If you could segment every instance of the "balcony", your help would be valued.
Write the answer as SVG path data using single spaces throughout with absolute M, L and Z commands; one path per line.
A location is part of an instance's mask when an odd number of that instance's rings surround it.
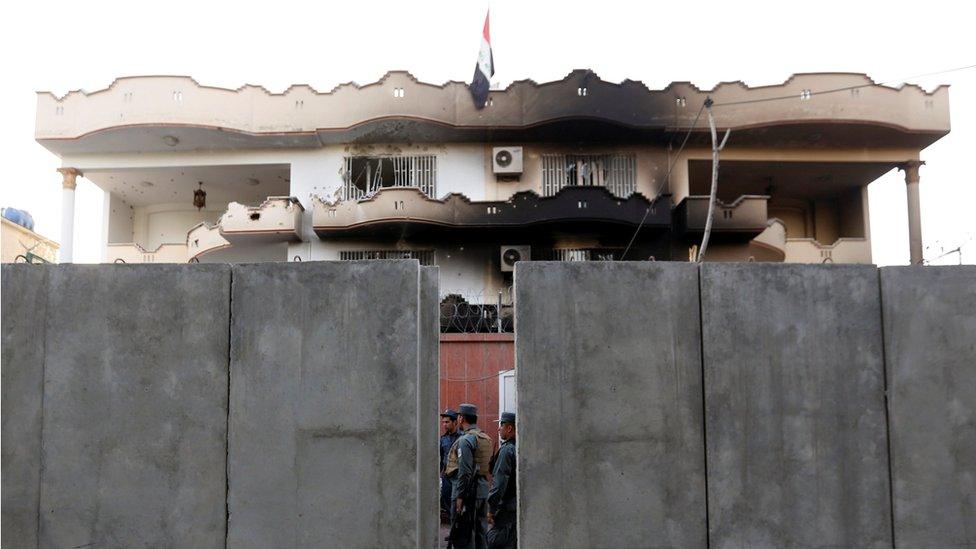
M 107 244 L 106 262 L 115 263 L 184 263 L 188 262 L 187 245 L 174 243 L 163 244 L 154 250 L 150 251 L 135 243 L 124 243 L 120 244 Z
M 863 238 L 841 238 L 829 245 L 822 244 L 811 238 L 789 238 L 786 242 L 786 254 L 785 261 L 791 263 L 844 263 L 867 264 L 872 263 L 870 242 Z
M 187 260 L 191 260 L 198 259 L 205 254 L 230 247 L 231 245 L 221 234 L 219 224 L 211 226 L 206 223 L 201 222 L 190 229 L 187 234 L 187 238 L 185 247 L 187 255 Z
M 741 235 L 752 239 L 767 229 L 767 203 L 770 197 L 763 195 L 744 195 L 729 203 L 716 201 L 711 229 L 713 234 L 725 234 Z M 704 232 L 708 214 L 709 196 L 689 196 L 680 202 L 675 208 L 673 216 L 676 231 L 683 235 L 699 235 Z
M 531 191 L 517 193 L 505 201 L 472 201 L 460 194 L 452 194 L 441 200 L 428 198 L 418 188 L 383 188 L 370 198 L 330 203 L 319 198 L 313 199 L 313 229 L 320 238 L 330 238 L 387 234 L 400 237 L 425 232 L 451 232 L 490 229 L 496 238 L 503 238 L 507 230 L 518 231 L 535 228 L 578 232 L 597 227 L 604 232 L 616 229 L 628 234 L 643 220 L 644 229 L 668 229 L 670 225 L 670 209 L 666 195 L 652 201 L 637 193 L 625 199 L 614 197 L 605 187 L 566 187 L 552 196 L 542 197 Z
M 270 197 L 257 207 L 250 207 L 234 202 L 230 203 L 226 212 L 221 218 L 217 226 L 222 237 L 231 245 L 253 242 L 301 242 L 302 217 L 305 209 L 295 197 Z
M 784 262 L 786 255 L 786 226 L 781 220 L 773 218 L 768 220 L 766 229 L 752 240 L 749 244 L 750 250 L 754 251 L 753 255 L 757 260 L 761 261 Z
M 770 219 L 766 230 L 750 241 L 750 248 L 756 250 L 755 259 L 762 261 L 783 261 L 789 263 L 839 263 L 868 264 L 872 263 L 870 240 L 863 238 L 843 237 L 831 244 L 823 244 L 812 238 L 788 238 L 785 224 L 778 219 Z

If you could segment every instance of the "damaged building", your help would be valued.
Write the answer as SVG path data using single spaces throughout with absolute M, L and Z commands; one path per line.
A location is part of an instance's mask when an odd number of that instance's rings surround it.
M 475 108 L 465 83 L 421 83 L 406 72 L 391 72 L 370 85 L 345 84 L 323 93 L 303 84 L 275 94 L 257 85 L 226 89 L 204 86 L 187 77 L 155 76 L 121 78 L 99 92 L 38 93 L 36 140 L 62 159 L 61 178 L 65 193 L 61 260 L 71 262 L 75 180 L 81 174 L 105 191 L 102 234 L 105 262 L 250 262 L 411 258 L 440 267 L 441 295 L 463 303 L 489 303 L 509 299 L 513 266 L 516 261 L 689 260 L 701 239 L 707 215 L 711 172 L 711 140 L 701 105 L 711 96 L 718 128 L 732 132 L 722 156 L 712 238 L 705 260 L 810 263 L 872 263 L 867 185 L 895 167 L 905 170 L 913 263 L 921 259 L 918 194 L 920 151 L 949 132 L 948 88 L 927 92 L 916 86 L 886 87 L 861 74 L 799 74 L 776 86 L 750 87 L 736 81 L 705 90 L 681 81 L 655 91 L 636 81 L 609 83 L 582 69 L 554 82 L 521 81 L 491 92 L 484 108 Z

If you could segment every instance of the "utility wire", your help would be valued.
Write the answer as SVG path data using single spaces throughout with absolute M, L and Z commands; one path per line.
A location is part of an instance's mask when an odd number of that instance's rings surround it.
M 681 154 L 689 139 L 691 134 L 698 122 L 702 113 L 705 109 L 705 103 L 703 103 L 695 117 L 684 138 L 677 152 L 670 163 L 663 181 L 669 181 L 670 175 Z M 653 199 L 652 197 L 652 204 L 646 210 L 642 218 L 623 253 L 621 256 L 621 260 L 625 259 L 639 232 L 642 226 L 645 222 L 659 194 L 660 188 Z
M 808 96 L 822 95 L 864 88 L 884 85 L 894 83 L 903 83 L 908 80 L 919 78 L 944 74 L 976 68 L 976 64 L 946 70 L 908 76 L 903 78 L 852 86 L 848 86 L 820 91 L 811 91 Z M 764 98 L 757 99 L 714 103 L 714 107 L 730 106 L 793 99 L 797 99 L 798 95 L 794 94 L 793 95 Z

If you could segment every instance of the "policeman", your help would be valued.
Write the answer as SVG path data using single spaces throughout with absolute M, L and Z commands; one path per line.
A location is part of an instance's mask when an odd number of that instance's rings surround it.
M 442 519 L 449 520 L 452 512 L 451 497 L 453 486 L 451 479 L 445 473 L 449 453 L 455 442 L 459 438 L 460 434 L 457 429 L 457 421 L 458 415 L 456 411 L 447 408 L 440 416 L 443 433 L 440 439 L 440 474 L 441 478 L 440 489 L 440 504 Z
M 511 412 L 503 412 L 499 421 L 499 434 L 503 441 L 497 455 L 492 474 L 492 483 L 487 500 L 488 510 L 487 519 L 491 527 L 486 537 L 489 549 L 517 549 L 517 530 L 516 526 L 517 504 L 516 479 L 517 475 L 516 460 L 516 414 Z
M 487 477 L 489 473 L 488 466 L 492 452 L 492 443 L 490 437 L 477 428 L 477 407 L 471 404 L 461 404 L 458 411 L 462 436 L 457 440 L 451 453 L 446 471 L 453 472 L 454 485 L 452 495 L 455 513 L 450 538 L 451 546 L 459 549 L 471 547 L 481 549 L 486 548 L 486 500 L 488 493 Z

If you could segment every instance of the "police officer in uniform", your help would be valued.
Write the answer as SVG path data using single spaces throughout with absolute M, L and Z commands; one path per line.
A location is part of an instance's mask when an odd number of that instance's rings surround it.
M 443 413 L 440 414 L 441 424 L 444 432 L 440 439 L 440 470 L 441 482 L 440 503 L 442 518 L 446 520 L 450 519 L 453 508 L 451 497 L 453 488 L 453 483 L 445 473 L 449 455 L 452 447 L 460 435 L 457 429 L 457 421 L 458 415 L 456 411 L 447 408 Z
M 458 409 L 460 426 L 463 435 L 457 440 L 451 453 L 446 471 L 450 471 L 453 481 L 452 501 L 454 502 L 454 515 L 449 546 L 458 549 L 486 549 L 486 499 L 488 495 L 487 479 L 493 446 L 490 437 L 477 428 L 477 407 L 471 404 L 461 404 Z
M 516 526 L 517 504 L 516 479 L 517 475 L 516 460 L 516 414 L 511 412 L 503 412 L 499 421 L 499 434 L 503 441 L 496 457 L 492 475 L 492 483 L 487 500 L 488 510 L 487 518 L 491 528 L 486 536 L 489 549 L 517 549 L 517 530 Z

